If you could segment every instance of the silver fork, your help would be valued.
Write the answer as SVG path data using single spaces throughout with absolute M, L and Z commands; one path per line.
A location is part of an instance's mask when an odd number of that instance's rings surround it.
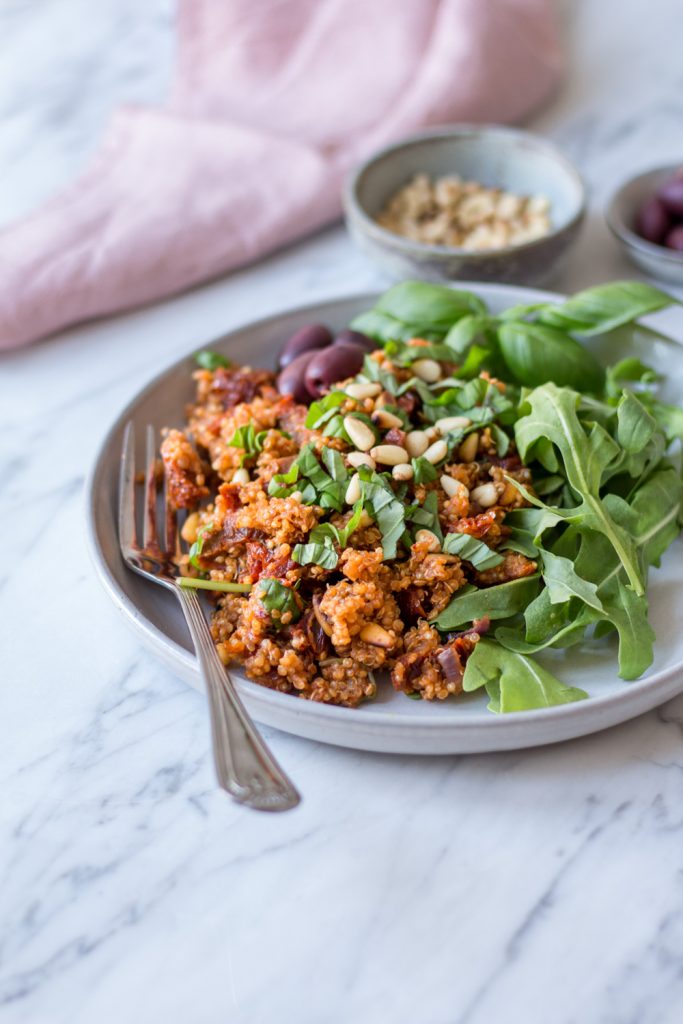
M 300 801 L 300 796 L 261 738 L 242 703 L 226 670 L 219 658 L 196 591 L 179 586 L 170 554 L 180 542 L 176 514 L 170 507 L 164 486 L 163 523 L 157 524 L 157 490 L 155 434 L 152 426 L 147 426 L 142 546 L 137 541 L 135 442 L 133 422 L 126 425 L 121 461 L 119 491 L 119 538 L 122 554 L 128 566 L 142 576 L 171 590 L 179 599 L 195 648 L 209 700 L 215 766 L 219 784 L 237 801 L 258 810 L 283 811 L 295 807 Z

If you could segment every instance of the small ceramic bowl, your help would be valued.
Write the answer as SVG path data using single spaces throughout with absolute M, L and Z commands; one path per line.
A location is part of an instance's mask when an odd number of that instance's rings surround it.
M 643 202 L 653 196 L 661 185 L 680 168 L 681 162 L 642 173 L 628 180 L 612 195 L 605 212 L 607 224 L 632 262 L 648 274 L 659 279 L 683 287 L 683 254 L 649 242 L 634 232 L 637 213 Z
M 533 284 L 544 282 L 555 272 L 577 234 L 585 212 L 585 187 L 578 172 L 553 144 L 540 137 L 523 131 L 496 126 L 460 126 L 431 129 L 380 151 L 352 173 L 345 186 L 344 201 L 347 225 L 353 238 L 372 260 L 394 277 L 445 281 L 461 279 Z M 454 174 L 490 187 L 497 187 L 521 195 L 543 195 L 549 199 L 552 228 L 548 235 L 532 241 L 495 250 L 481 251 L 420 243 L 380 227 L 375 219 L 393 195 L 420 172 L 433 179 Z

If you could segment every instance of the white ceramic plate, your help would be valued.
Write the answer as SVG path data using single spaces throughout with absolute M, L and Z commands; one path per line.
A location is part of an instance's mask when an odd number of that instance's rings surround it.
M 676 618 L 682 583 L 680 540 L 666 554 L 661 570 L 652 571 L 649 592 L 652 624 L 657 634 L 654 664 L 642 679 L 627 684 L 617 677 L 615 644 L 609 642 L 548 654 L 543 658 L 564 681 L 587 690 L 591 699 L 552 708 L 497 716 L 486 710 L 486 698 L 476 694 L 444 702 L 414 702 L 385 684 L 376 700 L 354 710 L 324 705 L 271 691 L 234 674 L 248 708 L 257 721 L 318 741 L 380 752 L 432 754 L 493 751 L 545 744 L 590 733 L 627 720 L 658 705 L 683 690 L 683 636 Z M 131 418 L 137 426 L 182 425 L 183 408 L 194 392 L 190 376 L 195 364 L 191 354 L 152 380 L 122 412 L 106 436 L 88 482 L 88 532 L 95 565 L 106 590 L 146 647 L 162 660 L 173 673 L 199 689 L 202 685 L 182 615 L 172 595 L 127 571 L 119 554 L 116 526 L 117 475 L 124 426 Z M 238 362 L 271 367 L 283 341 L 302 324 L 317 321 L 339 328 L 374 303 L 376 295 L 371 294 L 294 310 L 239 329 L 208 345 Z M 668 374 L 667 400 L 683 400 L 683 358 L 678 344 L 635 340 L 629 351 Z M 513 287 L 463 284 L 480 294 L 494 312 L 514 304 L 560 298 L 547 293 Z M 630 353 L 621 351 L 602 354 L 610 360 Z

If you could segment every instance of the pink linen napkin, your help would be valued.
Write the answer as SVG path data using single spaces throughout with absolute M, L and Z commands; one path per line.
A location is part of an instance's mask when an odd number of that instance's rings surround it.
M 545 99 L 558 81 L 561 64 L 551 0 L 307 0 L 180 0 L 178 19 L 178 68 L 166 109 L 123 108 L 115 116 L 93 163 L 77 181 L 30 217 L 0 233 L 0 347 L 19 346 L 81 320 L 148 303 L 224 273 L 313 230 L 340 215 L 340 184 L 350 168 L 373 149 L 427 124 L 516 120 Z

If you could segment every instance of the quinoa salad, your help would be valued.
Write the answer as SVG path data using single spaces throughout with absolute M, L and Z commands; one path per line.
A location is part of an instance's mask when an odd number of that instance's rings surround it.
M 181 584 L 205 590 L 211 603 L 211 633 L 223 664 L 241 667 L 250 680 L 283 693 L 351 708 L 375 697 L 379 686 L 389 686 L 412 699 L 441 700 L 484 687 L 493 711 L 520 710 L 586 698 L 586 693 L 559 680 L 530 655 L 611 632 L 619 643 L 619 666 L 624 679 L 638 676 L 648 665 L 648 650 L 634 654 L 626 615 L 641 634 L 647 629 L 646 570 L 679 532 L 681 474 L 669 463 L 667 450 L 679 435 L 642 370 L 638 397 L 631 377 L 601 368 L 580 339 L 590 330 L 570 308 L 564 324 L 534 307 L 494 318 L 474 294 L 410 281 L 389 291 L 375 307 L 337 335 L 322 325 L 308 325 L 287 341 L 275 370 L 235 365 L 217 352 L 200 352 L 185 429 L 164 429 L 161 450 L 169 502 L 187 513 L 181 531 L 188 552 L 174 554 Z M 652 486 L 674 511 L 662 526 L 656 550 L 639 551 L 634 517 L 622 511 L 652 504 Z M 574 461 L 604 446 L 604 467 L 576 476 Z M 508 342 L 516 325 L 518 334 L 545 338 L 528 354 Z M 673 300 L 643 285 L 656 309 Z M 623 424 L 649 420 L 637 442 Z M 553 331 L 564 347 L 546 367 Z M 574 432 L 565 446 L 561 432 L 569 421 Z M 581 488 L 594 490 L 597 506 Z

